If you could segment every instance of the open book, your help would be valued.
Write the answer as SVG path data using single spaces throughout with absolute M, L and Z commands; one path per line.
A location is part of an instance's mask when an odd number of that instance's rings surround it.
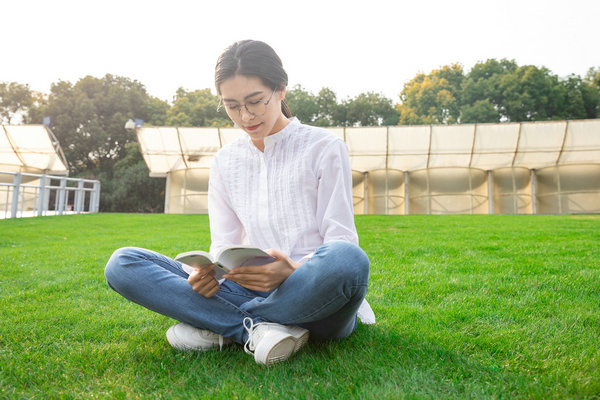
M 216 273 L 215 277 L 218 281 L 225 274 L 234 268 L 242 266 L 261 265 L 267 264 L 276 260 L 275 258 L 259 248 L 248 246 L 241 245 L 224 248 L 218 253 L 214 259 L 209 253 L 200 250 L 187 252 L 179 254 L 175 257 L 175 260 L 181 262 L 185 271 L 191 273 L 194 267 L 214 264 Z

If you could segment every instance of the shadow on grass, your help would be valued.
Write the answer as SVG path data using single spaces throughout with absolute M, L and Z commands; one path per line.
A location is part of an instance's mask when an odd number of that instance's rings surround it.
M 410 333 L 404 334 L 397 329 L 387 329 L 384 325 L 367 326 L 361 325 L 350 339 L 337 342 L 314 342 L 305 351 L 304 357 L 311 358 L 316 365 L 329 364 L 328 369 L 332 376 L 344 376 L 344 369 L 350 374 L 348 382 L 351 395 L 360 398 L 383 398 L 394 397 L 463 398 L 467 397 L 486 398 L 544 397 L 544 391 L 533 383 L 532 379 L 507 371 L 496 365 L 485 363 L 474 358 Z

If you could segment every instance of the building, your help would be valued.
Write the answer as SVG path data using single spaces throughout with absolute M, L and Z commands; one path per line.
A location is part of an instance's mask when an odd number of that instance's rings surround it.
M 354 205 L 356 214 L 563 214 L 600 212 L 600 119 L 587 120 L 511 123 L 374 127 L 330 128 L 332 132 L 344 139 L 348 146 L 353 176 Z M 150 171 L 150 176 L 167 178 L 165 213 L 207 213 L 208 173 L 214 154 L 223 146 L 245 133 L 235 128 L 140 127 L 136 131 L 142 153 Z

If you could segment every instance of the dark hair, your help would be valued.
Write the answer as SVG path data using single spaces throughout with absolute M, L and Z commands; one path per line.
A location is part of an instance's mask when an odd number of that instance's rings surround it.
M 218 95 L 220 92 L 220 84 L 224 81 L 236 75 L 240 75 L 255 76 L 261 79 L 264 85 L 275 91 L 288 84 L 288 77 L 283 67 L 281 59 L 269 45 L 261 41 L 249 40 L 243 40 L 235 43 L 228 47 L 220 56 L 217 61 L 215 69 L 215 84 Z M 288 119 L 293 115 L 284 100 L 281 103 L 282 112 Z

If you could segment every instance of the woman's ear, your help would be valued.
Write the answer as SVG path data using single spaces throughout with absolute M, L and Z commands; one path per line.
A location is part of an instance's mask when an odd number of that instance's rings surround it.
M 286 85 L 282 85 L 280 89 L 280 100 L 284 100 L 286 95 L 287 87 Z

